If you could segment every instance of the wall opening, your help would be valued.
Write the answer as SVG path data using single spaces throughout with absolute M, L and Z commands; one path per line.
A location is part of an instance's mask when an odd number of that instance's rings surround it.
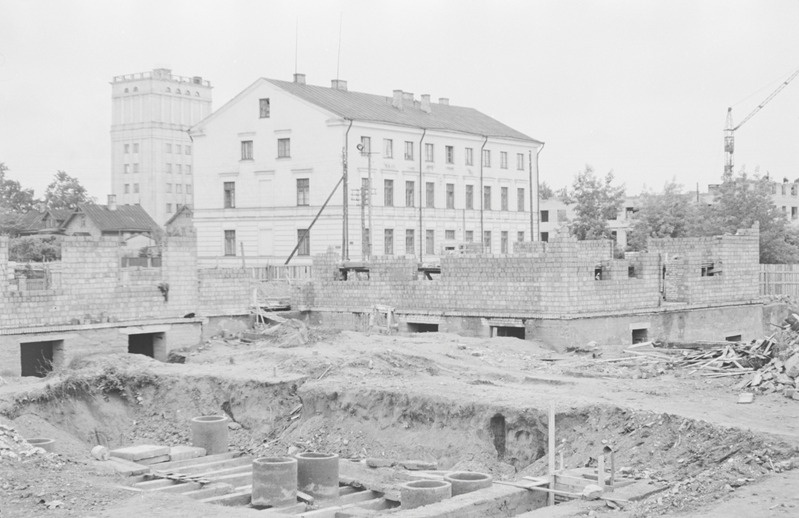
M 439 324 L 423 323 L 413 323 L 407 322 L 408 332 L 415 333 L 438 332 Z
M 132 334 L 128 335 L 128 354 L 139 354 L 151 357 L 162 361 L 166 361 L 165 333 L 141 333 L 137 334 Z
M 635 344 L 645 342 L 648 340 L 648 329 L 644 328 L 640 329 L 632 329 L 632 343 Z
M 736 335 L 726 336 L 724 341 L 735 342 L 740 342 L 742 341 L 742 337 L 741 333 Z
M 491 335 L 497 337 L 513 337 L 521 339 L 525 339 L 525 327 L 499 326 L 492 326 L 492 331 Z
M 504 416 L 500 414 L 495 414 L 490 421 L 490 432 L 492 436 L 494 445 L 499 459 L 504 459 L 506 448 L 506 424 Z
M 20 345 L 21 361 L 21 376 L 45 377 L 48 373 L 52 372 L 55 367 L 61 365 L 63 358 L 63 340 L 56 340 L 54 341 L 45 341 L 22 343 Z

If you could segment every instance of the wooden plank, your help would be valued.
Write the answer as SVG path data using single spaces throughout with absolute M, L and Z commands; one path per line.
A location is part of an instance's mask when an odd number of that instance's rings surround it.
M 163 463 L 158 466 L 158 470 L 173 470 L 180 467 L 198 465 L 198 464 L 230 459 L 242 456 L 240 452 L 226 452 L 226 453 L 203 456 L 204 457 L 198 457 L 181 461 L 176 461 Z
M 248 463 L 247 465 L 239 466 L 216 471 L 206 472 L 194 475 L 191 477 L 198 477 L 215 480 L 228 475 L 240 473 L 251 473 L 252 468 Z M 174 484 L 181 481 L 177 480 L 177 481 L 167 478 L 163 478 L 139 483 L 135 485 L 135 486 L 144 490 L 152 490 Z
M 550 487 L 554 488 L 555 480 L 555 425 L 555 413 L 554 406 L 550 404 L 548 415 L 548 474 L 550 483 Z M 548 506 L 554 506 L 554 494 L 550 494 L 548 498 Z

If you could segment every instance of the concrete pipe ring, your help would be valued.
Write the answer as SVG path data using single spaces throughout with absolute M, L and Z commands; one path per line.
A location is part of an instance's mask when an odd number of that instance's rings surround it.
M 400 489 L 401 509 L 411 509 L 439 502 L 452 496 L 452 486 L 450 482 L 441 480 L 420 480 L 401 484 Z
M 331 453 L 306 452 L 296 455 L 298 466 L 298 486 L 299 490 L 312 496 L 318 500 L 333 500 L 339 497 L 339 455 Z
M 294 504 L 297 500 L 297 482 L 298 464 L 296 459 L 289 457 L 261 457 L 253 460 L 252 496 L 251 502 L 254 507 L 279 507 Z
M 53 452 L 55 448 L 55 439 L 49 438 L 31 438 L 25 440 L 32 446 L 41 448 L 48 452 Z
M 227 452 L 228 448 L 228 420 L 227 416 L 221 415 L 195 417 L 191 419 L 192 445 L 196 447 L 200 447 L 205 449 L 207 455 L 219 454 Z
M 444 480 L 451 483 L 452 487 L 452 495 L 453 497 L 458 495 L 475 491 L 489 487 L 493 484 L 493 477 L 489 474 L 474 472 L 468 472 L 463 471 L 459 472 L 452 472 L 445 475 Z

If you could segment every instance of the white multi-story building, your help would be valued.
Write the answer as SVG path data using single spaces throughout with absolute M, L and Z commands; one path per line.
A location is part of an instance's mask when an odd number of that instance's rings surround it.
M 211 113 L 211 84 L 200 77 L 184 77 L 173 75 L 169 69 L 154 69 L 154 71 L 113 77 L 112 84 L 111 170 L 112 178 L 112 191 L 120 204 L 140 204 L 161 226 L 182 205 L 191 205 L 193 201 L 193 146 L 188 131 L 190 127 Z
M 336 246 L 344 259 L 358 260 L 379 255 L 415 255 L 424 261 L 434 260 L 442 251 L 460 242 L 481 241 L 493 253 L 512 252 L 512 241 L 538 239 L 537 155 L 543 144 L 474 109 L 450 105 L 447 99 L 431 102 L 429 94 L 415 100 L 413 94 L 396 89 L 389 97 L 349 91 L 345 81 L 333 80 L 331 88 L 307 85 L 303 74 L 296 74 L 293 82 L 260 78 L 191 130 L 195 152 L 195 192 L 194 225 L 197 232 L 199 261 L 204 264 L 240 264 L 242 253 L 247 264 L 283 263 L 299 244 L 293 263 L 309 263 L 309 257 Z M 305 239 L 301 238 L 330 196 L 329 202 Z

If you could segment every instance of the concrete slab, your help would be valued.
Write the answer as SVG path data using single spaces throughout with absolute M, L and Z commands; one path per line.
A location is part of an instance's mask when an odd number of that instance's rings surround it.
M 136 445 L 138 446 L 133 446 L 115 449 L 110 452 L 111 457 L 114 457 L 136 462 L 142 460 L 166 455 L 168 461 L 168 457 L 170 448 L 165 446 L 147 445 Z
M 153 465 L 161 463 L 169 462 L 169 455 L 168 454 L 142 459 L 135 462 L 145 465 Z
M 171 447 L 169 451 L 169 462 L 174 462 L 203 457 L 207 454 L 205 448 L 185 445 L 181 445 L 179 446 Z
M 483 518 L 495 516 L 511 516 L 537 509 L 546 505 L 547 497 L 546 493 L 540 492 L 504 485 L 495 484 L 491 487 L 460 495 L 440 502 L 409 510 L 400 510 L 392 515 L 397 518 Z
M 120 458 L 112 457 L 109 460 L 104 462 L 112 466 L 116 473 L 126 476 L 131 476 L 140 475 L 150 471 L 150 467 Z

